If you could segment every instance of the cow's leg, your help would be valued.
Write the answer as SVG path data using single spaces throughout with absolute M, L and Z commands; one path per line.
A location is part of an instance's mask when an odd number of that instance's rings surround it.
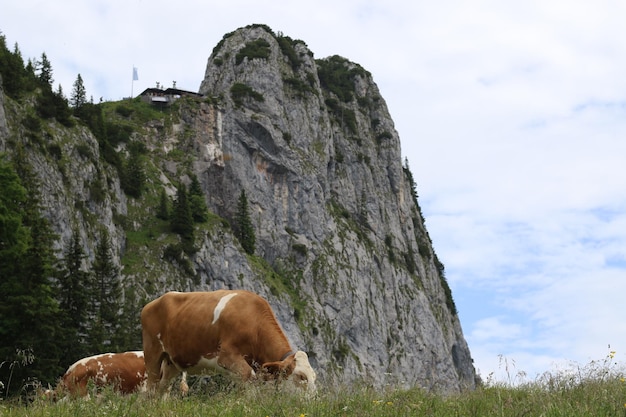
M 188 372 L 184 371 L 182 373 L 180 385 L 181 394 L 184 396 L 188 395 L 189 387 L 187 383 L 187 373 Z
M 145 363 L 147 379 L 146 384 L 146 388 L 147 392 L 154 392 L 157 388 L 161 378 L 161 363 L 163 359 L 163 353 L 158 351 L 149 353 L 145 350 L 144 355 Z
M 167 391 L 169 393 L 171 389 L 171 381 L 180 374 L 181 371 L 174 365 L 168 356 L 164 356 L 161 363 L 160 373 L 159 392 L 163 393 Z
M 146 384 L 146 391 L 150 393 L 155 391 L 160 378 L 160 369 L 162 357 L 162 349 L 157 340 L 152 337 L 151 333 L 147 332 L 144 327 L 142 330 L 142 338 L 144 358 L 147 379 Z

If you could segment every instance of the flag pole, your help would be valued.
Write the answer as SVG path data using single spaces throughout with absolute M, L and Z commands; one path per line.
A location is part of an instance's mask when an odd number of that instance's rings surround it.
M 133 74 L 131 84 L 131 91 L 130 100 L 132 101 L 133 96 L 134 80 L 134 68 L 135 68 L 133 64 Z
M 131 87 L 131 94 L 130 98 L 132 102 L 133 97 L 134 85 L 134 81 L 139 79 L 138 78 L 137 68 L 133 65 L 133 69 Z

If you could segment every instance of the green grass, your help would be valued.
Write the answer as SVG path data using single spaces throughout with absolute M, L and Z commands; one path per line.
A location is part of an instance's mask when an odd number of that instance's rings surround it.
M 596 416 L 626 417 L 626 381 L 623 370 L 614 360 L 615 352 L 610 352 L 604 360 L 594 361 L 584 366 L 572 365 L 570 369 L 544 373 L 532 381 L 527 381 L 524 373 L 520 372 L 506 382 L 493 382 L 491 374 L 482 386 L 474 390 L 450 395 L 427 393 L 418 388 L 408 389 L 376 389 L 366 386 L 317 383 L 320 391 L 311 399 L 289 388 L 289 384 L 279 385 L 259 383 L 235 384 L 216 377 L 201 387 L 199 383 L 191 386 L 191 394 L 185 397 L 175 394 L 163 397 L 141 393 L 122 397 L 108 389 L 87 399 L 55 402 L 39 397 L 27 403 L 16 399 L 0 399 L 0 416 L 28 417 L 113 416 L 143 417 L 156 416 L 285 416 L 303 417 L 324 416 L 439 416 L 443 417 L 472 416 L 482 417 L 554 416 L 581 417 Z M 509 364 L 504 360 L 507 376 L 510 370 Z
M 100 397 L 54 403 L 39 399 L 27 406 L 9 401 L 0 402 L 0 414 L 4 416 L 68 416 L 270 416 L 457 416 L 565 416 L 569 417 L 608 416 L 626 416 L 626 385 L 619 377 L 601 381 L 592 381 L 569 387 L 545 387 L 538 383 L 520 387 L 502 386 L 492 386 L 449 396 L 423 393 L 420 389 L 382 391 L 371 388 L 344 388 L 322 389 L 316 398 L 307 399 L 301 395 L 277 390 L 273 387 L 250 384 L 243 387 L 237 387 L 215 393 L 196 393 L 184 398 L 172 395 L 168 398 L 157 398 L 139 394 L 121 397 L 109 391 L 104 392 Z

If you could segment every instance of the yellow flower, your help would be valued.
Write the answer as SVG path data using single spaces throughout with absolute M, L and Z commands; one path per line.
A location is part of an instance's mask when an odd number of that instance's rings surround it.
M 609 355 L 611 359 L 614 358 L 614 357 L 616 353 L 616 351 L 611 351 L 609 354 Z
M 393 405 L 393 402 L 392 401 L 388 401 L 386 404 L 389 406 Z

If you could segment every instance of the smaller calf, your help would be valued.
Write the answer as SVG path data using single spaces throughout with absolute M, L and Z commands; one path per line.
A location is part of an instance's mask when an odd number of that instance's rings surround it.
M 70 366 L 64 375 L 61 382 L 62 390 L 67 392 L 72 397 L 84 396 L 88 393 L 87 384 L 92 380 L 96 387 L 112 386 L 115 391 L 125 394 L 131 393 L 145 389 L 145 384 L 147 377 L 143 351 L 132 351 L 121 353 L 105 353 L 82 359 Z

